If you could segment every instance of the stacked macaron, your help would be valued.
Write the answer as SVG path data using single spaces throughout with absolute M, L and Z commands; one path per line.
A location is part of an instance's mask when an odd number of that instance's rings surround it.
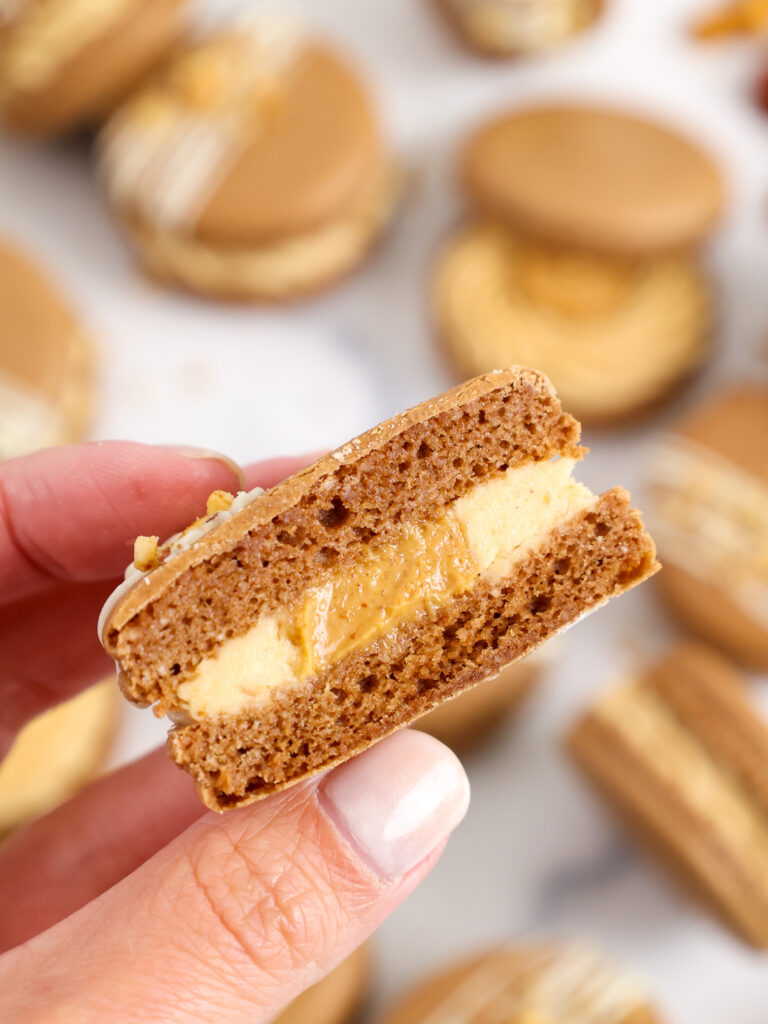
M 143 266 L 157 278 L 210 296 L 254 300 L 285 300 L 312 292 L 345 275 L 360 264 L 390 218 L 398 191 L 398 176 L 384 144 L 372 104 L 355 71 L 336 53 L 285 22 L 257 19 L 235 24 L 184 50 L 116 113 L 103 132 L 100 148 L 102 173 L 114 210 L 133 243 Z
M 717 220 L 722 206 L 722 183 L 715 166 L 699 148 L 670 129 L 629 114 L 594 107 L 542 106 L 501 115 L 475 132 L 462 149 L 460 175 L 470 214 L 444 245 L 438 257 L 433 290 L 433 307 L 440 341 L 463 376 L 516 362 L 538 367 L 551 378 L 565 402 L 584 423 L 610 424 L 639 414 L 661 401 L 699 368 L 707 356 L 714 313 L 711 288 L 701 264 L 699 248 Z

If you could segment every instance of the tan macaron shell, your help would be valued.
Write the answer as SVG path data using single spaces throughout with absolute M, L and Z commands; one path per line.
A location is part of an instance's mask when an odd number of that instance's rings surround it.
M 78 324 L 75 316 L 58 290 L 42 271 L 16 249 L 0 241 L 0 373 L 47 398 L 59 413 L 61 424 L 59 444 L 79 440 L 89 418 L 93 399 L 95 355 L 91 344 Z
M 723 207 L 723 185 L 716 167 L 698 147 L 669 128 L 630 114 L 597 107 L 555 105 L 536 107 L 504 115 L 481 128 L 466 145 L 461 162 L 461 179 L 471 203 L 482 213 L 505 223 L 510 228 L 553 244 L 582 247 L 609 254 L 639 256 L 697 244 L 714 228 Z
M 126 11 L 118 15 L 110 28 L 89 41 L 57 67 L 54 74 L 33 91 L 10 91 L 0 111 L 0 120 L 13 130 L 21 134 L 42 137 L 57 135 L 96 121 L 107 115 L 128 90 L 172 47 L 184 28 L 184 10 L 189 0 L 137 0 Z M 2 34 L 0 34 L 0 87 L 2 83 Z M 13 28 L 10 23 L 3 31 L 11 42 Z
M 385 158 L 373 107 L 356 73 L 339 56 L 319 45 L 311 45 L 301 55 L 286 90 L 264 122 L 264 128 L 232 166 L 201 213 L 195 228 L 195 237 L 214 243 L 232 245 L 267 241 L 310 230 L 351 210 L 383 172 Z
M 768 671 L 768 628 L 755 619 L 714 580 L 701 579 L 667 559 L 657 584 L 667 604 L 681 621 L 695 634 L 720 648 L 743 665 L 757 670 Z M 731 388 L 693 413 L 677 428 L 680 435 L 725 458 L 764 484 L 768 484 L 768 450 L 763 442 L 768 436 L 768 386 L 758 383 L 747 383 Z

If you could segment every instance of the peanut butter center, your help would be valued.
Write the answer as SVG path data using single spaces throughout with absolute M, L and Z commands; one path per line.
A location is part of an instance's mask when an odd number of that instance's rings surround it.
M 301 646 L 309 655 L 308 671 L 312 673 L 342 659 L 358 647 L 395 628 L 418 613 L 441 603 L 449 596 L 466 590 L 477 574 L 477 568 L 459 521 L 455 517 L 447 516 L 437 522 L 420 525 L 406 524 L 397 541 L 365 554 L 351 570 L 332 579 L 324 586 L 311 591 L 299 617 Z

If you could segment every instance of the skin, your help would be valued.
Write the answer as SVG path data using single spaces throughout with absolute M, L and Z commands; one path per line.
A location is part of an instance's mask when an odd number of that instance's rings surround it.
M 6 1024 L 46 1022 L 204 1021 L 259 1024 L 331 969 L 369 935 L 434 865 L 445 839 L 401 877 L 381 879 L 322 810 L 323 781 L 310 782 L 223 817 L 203 810 L 190 779 L 158 751 L 99 780 L 58 809 L 18 831 L 0 847 L 0 1016 Z M 231 466 L 213 457 L 190 457 L 168 448 L 111 442 L 47 450 L 0 465 L 0 753 L 8 748 L 16 731 L 31 717 L 103 676 L 112 668 L 97 639 L 95 625 L 101 605 L 122 574 L 137 534 L 169 535 L 196 518 L 211 490 L 241 488 Z M 281 459 L 245 469 L 245 487 L 269 486 L 301 467 L 304 460 Z

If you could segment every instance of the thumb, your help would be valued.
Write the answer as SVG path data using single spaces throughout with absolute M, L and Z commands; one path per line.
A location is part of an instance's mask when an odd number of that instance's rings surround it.
M 448 835 L 467 810 L 469 788 L 457 757 L 428 735 L 404 730 L 328 774 L 259 803 L 221 817 L 209 813 L 131 875 L 81 911 L 0 959 L 0 1017 L 8 1024 L 66 1021 L 80 1024 L 203 1020 L 212 1024 L 258 1024 L 265 1021 L 359 945 L 429 871 Z

